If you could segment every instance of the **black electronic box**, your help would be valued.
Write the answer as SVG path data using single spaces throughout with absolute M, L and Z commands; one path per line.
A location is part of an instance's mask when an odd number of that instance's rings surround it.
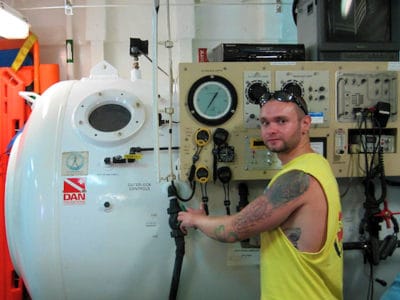
M 305 61 L 305 49 L 304 44 L 268 44 L 234 43 L 222 43 L 215 47 L 208 54 L 208 60 L 211 62 L 224 62 L 247 61 L 247 62 L 254 61 Z

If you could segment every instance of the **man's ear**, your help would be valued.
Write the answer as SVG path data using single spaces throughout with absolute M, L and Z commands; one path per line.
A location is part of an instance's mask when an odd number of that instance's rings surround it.
M 311 125 L 311 116 L 307 115 L 305 115 L 302 119 L 302 125 L 303 129 L 308 131 L 310 129 Z

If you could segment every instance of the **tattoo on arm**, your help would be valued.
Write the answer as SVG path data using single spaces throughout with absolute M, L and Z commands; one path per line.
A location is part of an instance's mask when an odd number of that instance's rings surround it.
M 294 170 L 286 173 L 282 175 L 267 189 L 266 194 L 270 202 L 276 207 L 286 203 L 302 195 L 308 188 L 310 183 L 310 179 L 309 175 L 301 171 Z
M 225 226 L 223 225 L 219 225 L 221 226 L 216 227 L 214 231 L 215 237 L 218 241 L 225 242 L 234 242 L 239 241 L 238 235 L 234 232 L 226 232 L 225 230 Z
M 288 228 L 284 230 L 284 232 L 288 238 L 294 246 L 296 248 L 298 248 L 298 242 L 300 238 L 301 234 L 301 228 Z
M 245 208 L 237 218 L 233 224 L 235 232 L 240 233 L 245 233 L 251 230 L 254 225 L 258 222 L 269 217 L 271 213 L 271 204 L 266 201 L 255 201 L 252 205 Z
M 215 238 L 219 241 L 226 242 L 239 241 L 241 240 L 240 235 L 244 234 L 246 235 L 253 228 L 256 223 L 260 222 L 260 220 L 265 219 L 269 217 L 272 209 L 271 204 L 266 201 L 257 201 L 251 206 L 247 207 L 238 215 L 233 223 L 233 227 L 231 232 L 226 232 L 226 229 L 224 225 L 220 225 L 214 229 Z
M 221 225 L 215 228 L 214 233 L 217 240 L 225 242 L 239 241 L 242 234 L 246 235 L 258 223 L 262 220 L 270 217 L 273 210 L 278 207 L 302 195 L 308 188 L 310 183 L 310 179 L 309 175 L 301 171 L 293 170 L 282 175 L 269 187 L 265 193 L 268 201 L 255 201 L 252 206 L 247 207 L 238 215 L 233 224 L 232 232 L 226 232 L 225 226 Z

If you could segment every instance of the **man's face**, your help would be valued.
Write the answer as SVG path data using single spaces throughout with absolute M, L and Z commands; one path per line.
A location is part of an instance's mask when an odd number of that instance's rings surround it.
M 274 100 L 270 100 L 263 105 L 260 111 L 261 131 L 261 135 L 264 142 L 270 151 L 278 153 L 288 153 L 292 150 L 297 147 L 301 139 L 305 129 L 302 121 L 304 116 L 297 107 L 295 103 L 287 102 L 281 102 Z

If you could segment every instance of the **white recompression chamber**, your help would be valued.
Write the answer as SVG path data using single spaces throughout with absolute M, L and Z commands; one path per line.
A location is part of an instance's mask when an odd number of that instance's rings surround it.
M 6 223 L 7 237 L 12 261 L 17 272 L 23 279 L 33 299 L 153 299 L 167 299 L 174 261 L 175 248 L 168 224 L 168 199 L 156 175 L 157 161 L 154 154 L 154 132 L 152 118 L 152 86 L 150 82 L 139 79 L 133 82 L 119 78 L 113 66 L 103 62 L 93 68 L 89 78 L 59 82 L 51 87 L 34 101 L 33 111 L 26 125 L 14 144 L 10 157 L 6 186 Z M 160 146 L 168 146 L 168 128 L 159 128 Z M 167 151 L 160 151 L 160 166 L 166 169 L 170 157 Z

